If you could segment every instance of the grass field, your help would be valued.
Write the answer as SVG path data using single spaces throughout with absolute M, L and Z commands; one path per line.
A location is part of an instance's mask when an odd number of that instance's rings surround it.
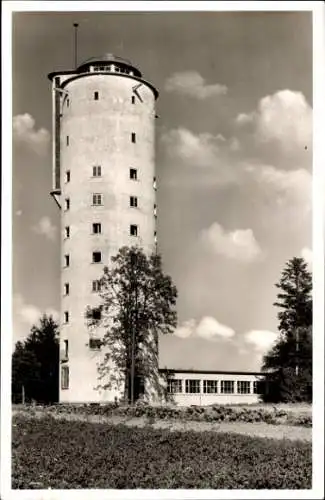
M 311 489 L 312 467 L 311 444 L 297 441 L 265 439 L 224 433 L 187 431 L 183 432 L 155 429 L 148 426 L 141 428 L 76 421 L 58 420 L 49 416 L 39 419 L 16 415 L 13 420 L 13 456 L 12 487 L 22 489 L 100 488 L 127 489 L 137 488 L 170 489 L 182 488 L 241 489 Z

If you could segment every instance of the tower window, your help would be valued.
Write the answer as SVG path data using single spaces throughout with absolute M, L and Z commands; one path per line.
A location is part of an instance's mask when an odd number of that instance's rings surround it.
M 154 216 L 157 217 L 157 206 L 158 205 L 154 204 Z
M 157 184 L 156 177 L 154 177 L 153 180 L 153 187 L 155 191 L 157 188 Z
M 101 229 L 101 223 L 93 223 L 92 226 L 92 230 L 93 234 L 101 234 L 102 230 Z
M 133 236 L 138 236 L 138 226 L 134 224 L 133 224 L 131 225 L 130 226 L 130 235 Z
M 64 321 L 65 323 L 69 323 L 69 313 L 70 312 L 66 311 L 64 313 Z
M 92 262 L 95 263 L 100 263 L 102 258 L 101 253 L 102 252 L 96 251 L 94 253 L 93 251 L 92 258 Z
M 90 338 L 89 341 L 89 348 L 92 349 L 96 350 L 100 349 L 101 345 L 101 340 L 99 339 L 94 338 Z
M 130 206 L 136 208 L 138 205 L 138 198 L 135 196 L 130 196 Z
M 61 369 L 61 389 L 64 390 L 69 389 L 69 367 L 67 366 L 62 366 Z
M 99 93 L 100 92 L 96 91 L 94 93 L 94 100 L 99 100 Z
M 135 96 L 132 95 L 131 100 L 132 104 L 135 104 Z
M 130 169 L 130 179 L 135 180 L 137 180 L 137 169 L 131 168 Z
M 70 228 L 71 227 L 67 226 L 65 228 L 65 238 L 69 238 L 70 236 Z
M 69 289 L 70 291 L 69 287 L 69 283 L 65 283 L 64 286 L 64 291 L 65 295 L 69 295 Z
M 154 231 L 154 242 L 157 243 L 157 231 Z
M 100 280 L 96 280 L 92 281 L 92 291 L 95 292 L 100 292 L 101 288 L 101 284 Z
M 69 183 L 70 181 L 70 176 L 71 178 L 70 171 L 69 169 L 67 172 L 66 170 L 66 182 Z
M 66 136 L 66 145 L 69 146 L 69 136 Z
M 93 320 L 100 321 L 102 316 L 101 312 L 101 308 L 99 307 L 95 308 L 94 307 L 91 311 L 91 316 Z
M 68 254 L 64 256 L 65 266 L 65 267 L 69 267 L 70 265 L 70 258 L 69 254 Z
M 65 200 L 65 209 L 66 211 L 70 209 L 70 200 L 71 199 L 67 198 Z
M 67 107 L 69 107 L 70 102 L 68 97 L 66 101 Z
M 93 177 L 101 177 L 101 166 L 97 165 L 98 166 L 93 166 Z
M 64 356 L 65 359 L 68 359 L 68 340 L 64 340 L 64 345 L 65 349 Z
M 131 135 L 131 141 L 132 143 L 136 143 L 136 133 L 132 132 Z
M 95 193 L 94 195 L 93 193 L 93 205 L 102 205 L 102 194 Z

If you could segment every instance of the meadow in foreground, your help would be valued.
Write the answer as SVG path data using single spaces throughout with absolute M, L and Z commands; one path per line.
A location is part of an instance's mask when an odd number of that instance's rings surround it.
M 312 473 L 312 452 L 310 443 L 271 440 L 230 434 L 221 434 L 210 432 L 171 432 L 167 430 L 154 430 L 148 426 L 144 428 L 131 428 L 121 425 L 96 424 L 87 422 L 73 422 L 46 417 L 36 420 L 17 415 L 13 421 L 12 487 L 18 489 L 104 488 L 121 489 L 143 488 L 162 489 L 194 488 L 229 489 L 311 489 Z

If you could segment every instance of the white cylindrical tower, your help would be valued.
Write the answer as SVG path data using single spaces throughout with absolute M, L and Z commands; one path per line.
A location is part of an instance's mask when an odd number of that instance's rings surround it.
M 103 354 L 98 346 L 97 338 L 93 338 L 85 318 L 86 306 L 95 306 L 99 303 L 98 282 L 102 275 L 104 265 L 109 265 L 111 256 L 115 255 L 122 246 L 140 245 L 146 252 L 154 251 L 156 243 L 155 111 L 155 102 L 158 92 L 129 61 L 108 54 L 102 57 L 91 58 L 75 70 L 50 73 L 49 77 L 52 82 L 53 102 L 53 195 L 61 209 L 61 314 L 60 337 L 61 354 L 60 385 L 60 402 L 84 402 L 113 400 L 119 394 L 111 390 L 102 393 L 95 389 L 98 383 L 97 365 Z

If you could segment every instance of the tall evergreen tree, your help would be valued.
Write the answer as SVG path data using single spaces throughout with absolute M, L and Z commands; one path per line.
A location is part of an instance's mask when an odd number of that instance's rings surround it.
M 29 336 L 24 342 L 17 342 L 15 348 L 12 358 L 12 394 L 14 402 L 20 402 L 23 389 L 25 393 L 26 401 L 33 400 L 44 403 L 57 402 L 59 395 L 59 348 L 58 325 L 51 316 L 44 315 L 40 319 L 38 324 L 32 326 Z
M 277 295 L 277 300 L 274 305 L 281 309 L 278 314 L 280 335 L 278 340 L 269 352 L 263 357 L 263 368 L 266 372 L 267 391 L 263 398 L 268 401 L 312 401 L 312 395 L 312 276 L 307 268 L 307 264 L 304 259 L 295 257 L 287 263 L 280 279 L 276 286 L 280 291 Z

